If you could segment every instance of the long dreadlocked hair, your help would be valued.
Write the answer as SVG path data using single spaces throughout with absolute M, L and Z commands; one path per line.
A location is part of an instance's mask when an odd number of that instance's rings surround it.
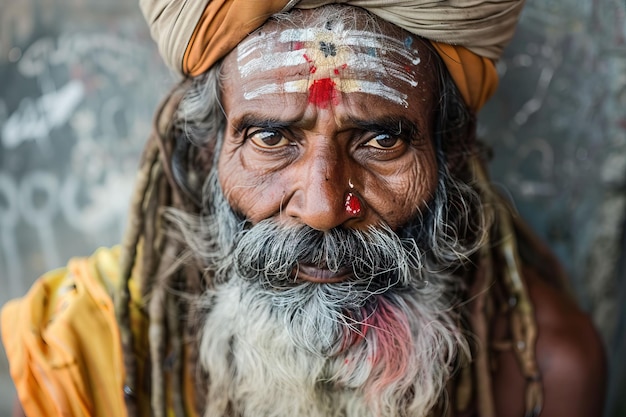
M 189 256 L 180 240 L 168 234 L 164 211 L 172 208 L 189 213 L 200 213 L 203 183 L 217 157 L 226 121 L 220 103 L 220 62 L 203 75 L 183 81 L 172 90 L 157 112 L 152 133 L 143 152 L 121 257 L 122 284 L 116 296 L 116 312 L 120 329 L 126 375 L 124 393 L 129 416 L 146 415 L 165 417 L 169 410 L 176 416 L 202 416 L 205 375 L 195 367 L 198 357 L 196 332 L 198 324 L 189 318 L 196 317 L 190 297 L 202 294 L 212 283 L 211 273 Z M 481 346 L 488 346 L 490 341 L 488 329 L 493 316 L 505 308 L 509 316 L 514 341 L 513 345 L 523 373 L 527 379 L 526 406 L 528 415 L 538 414 L 542 404 L 540 378 L 534 355 L 536 330 L 531 303 L 521 277 L 515 237 L 521 225 L 512 223 L 511 216 L 499 197 L 493 192 L 484 173 L 480 149 L 475 140 L 475 119 L 464 104 L 459 92 L 443 65 L 439 62 L 439 102 L 436 110 L 435 139 L 440 181 L 451 175 L 474 187 L 482 198 L 482 218 L 495 218 L 490 234 L 497 245 L 483 244 L 471 270 L 466 272 L 471 302 L 466 313 L 469 330 Z M 454 389 L 458 393 L 475 391 L 481 417 L 495 416 L 490 377 L 491 373 L 487 349 L 476 349 L 471 370 L 461 373 Z M 515 302 L 502 307 L 491 293 L 496 285 Z M 450 395 L 461 410 L 469 401 L 466 394 Z M 504 271 L 494 270 L 493 257 L 506 260 Z M 141 300 L 131 300 L 131 285 L 140 288 Z M 447 216 L 455 216 L 453 203 L 447 207 Z M 448 407 L 447 415 L 454 415 L 454 407 Z M 142 329 L 141 320 L 148 322 Z M 485 222 L 483 232 L 489 230 Z
M 175 416 L 192 416 L 201 414 L 203 389 L 189 384 L 202 380 L 195 376 L 196 348 L 192 325 L 185 318 L 194 315 L 189 309 L 191 305 L 183 294 L 201 294 L 211 281 L 201 265 L 186 262 L 181 242 L 167 234 L 168 227 L 162 213 L 172 207 L 192 214 L 200 211 L 200 184 L 206 175 L 203 168 L 211 165 L 224 123 L 224 116 L 219 103 L 219 82 L 220 64 L 193 80 L 186 80 L 175 87 L 157 111 L 153 130 L 144 151 L 132 201 L 128 229 L 122 247 L 121 265 L 122 283 L 116 301 L 116 312 L 120 328 L 126 373 L 125 398 L 129 416 L 142 415 L 149 407 L 155 417 L 164 417 L 168 406 L 172 408 Z M 141 332 L 134 331 L 131 314 L 132 306 L 129 283 L 134 274 L 142 299 L 140 309 L 149 320 L 148 329 L 149 362 L 139 364 L 137 352 L 145 351 L 145 340 L 134 340 Z M 151 393 L 149 404 L 143 396 L 146 391 Z M 207 139 L 201 143 L 191 139 L 201 136 Z M 164 364 L 167 360 L 169 366 L 166 373 Z

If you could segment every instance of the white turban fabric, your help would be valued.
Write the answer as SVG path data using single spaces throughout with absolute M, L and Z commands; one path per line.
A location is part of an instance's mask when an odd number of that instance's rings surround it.
M 330 0 L 302 0 L 293 2 L 297 8 L 315 8 L 326 4 L 339 3 L 360 7 L 419 36 L 433 41 L 466 47 L 475 54 L 494 60 L 499 58 L 503 49 L 513 36 L 524 2 L 519 0 L 499 0 L 493 1 L 475 0 Z

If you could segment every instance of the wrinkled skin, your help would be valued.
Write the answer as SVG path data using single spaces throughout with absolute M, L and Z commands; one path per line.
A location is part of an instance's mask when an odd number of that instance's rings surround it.
M 437 180 L 437 168 L 432 141 L 433 111 L 436 99 L 433 53 L 420 39 L 413 39 L 412 47 L 416 49 L 421 61 L 417 65 L 400 53 L 385 56 L 387 65 L 401 67 L 416 79 L 417 87 L 387 76 L 384 81 L 407 99 L 403 105 L 381 95 L 364 92 L 345 92 L 352 79 L 378 80 L 376 73 L 344 67 L 337 74 L 341 62 L 325 63 L 319 53 L 322 44 L 304 45 L 303 55 L 318 58 L 302 64 L 246 73 L 245 65 L 251 58 L 240 50 L 233 51 L 224 61 L 223 105 L 229 123 L 219 161 L 219 179 L 225 194 L 232 207 L 254 223 L 273 217 L 286 224 L 303 223 L 322 232 L 338 226 L 362 228 L 384 222 L 396 230 L 422 210 L 433 195 Z M 590 321 L 567 296 L 545 284 L 535 270 L 528 267 L 525 271 L 531 296 L 536 306 L 538 330 L 537 359 L 543 375 L 545 401 L 542 416 L 600 416 L 602 410 L 606 376 L 604 354 L 599 338 Z M 525 381 L 510 350 L 494 356 L 499 369 L 492 375 L 497 416 L 523 416 Z M 253 50 L 259 56 L 272 52 L 298 51 L 303 46 L 279 42 L 280 31 L 267 39 L 267 50 Z M 267 85 L 305 80 L 308 87 L 295 92 L 282 90 L 255 95 Z M 357 216 L 345 209 L 346 194 L 353 191 L 362 205 Z M 505 318 L 501 315 L 492 326 L 496 338 L 510 338 Z M 332 78 L 333 88 L 320 94 L 311 87 L 317 79 Z M 261 33 L 266 34 L 276 29 L 276 23 L 269 23 Z M 314 280 L 304 273 L 300 278 Z M 320 75 L 319 68 L 328 72 Z
M 374 76 L 366 71 L 347 67 L 335 76 L 333 69 L 342 65 L 340 61 L 327 65 L 323 56 L 313 63 L 317 66 L 316 74 L 310 74 L 310 63 L 259 72 L 243 78 L 238 68 L 237 53 L 231 53 L 224 63 L 223 105 L 229 122 L 219 163 L 220 182 L 230 204 L 254 223 L 266 218 L 277 217 L 283 222 L 300 222 L 322 231 L 341 226 L 360 228 L 385 222 L 395 229 L 407 222 L 431 197 L 436 186 L 437 170 L 431 134 L 433 129 L 434 84 L 431 52 L 420 40 L 419 45 L 420 64 L 415 64 L 399 54 L 384 57 L 413 75 L 418 83 L 415 88 L 392 78 L 384 80 L 406 96 L 406 106 L 367 92 L 341 92 L 355 79 L 375 80 Z M 244 94 L 259 86 L 279 80 L 283 82 L 303 80 L 310 83 L 325 79 L 332 75 L 332 98 L 327 100 L 312 98 L 310 91 L 266 94 L 250 99 L 244 98 Z M 361 215 L 355 216 L 346 210 L 344 205 L 347 192 L 353 192 L 361 202 Z M 301 50 L 303 55 L 315 55 L 314 47 Z M 287 50 L 289 44 L 277 47 Z

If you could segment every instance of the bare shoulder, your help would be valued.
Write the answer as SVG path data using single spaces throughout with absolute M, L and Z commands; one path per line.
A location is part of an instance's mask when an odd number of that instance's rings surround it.
M 542 374 L 544 389 L 544 405 L 541 417 L 571 416 L 569 417 L 584 416 L 589 417 L 602 415 L 606 380 L 606 361 L 603 344 L 589 316 L 582 311 L 570 297 L 542 280 L 531 270 L 526 270 L 526 275 L 529 292 L 534 305 L 538 328 L 537 351 L 538 364 Z
M 568 295 L 550 285 L 531 269 L 524 269 L 524 275 L 534 307 L 538 333 L 536 352 L 536 356 L 542 376 L 544 400 L 540 417 L 601 417 L 605 397 L 606 373 L 606 365 L 604 349 L 602 342 L 588 315 L 584 313 Z M 524 394 L 526 383 L 522 375 L 518 361 L 512 349 L 494 353 L 494 362 L 493 385 L 496 413 L 500 417 L 519 417 L 524 416 L 525 405 Z M 507 320 L 501 316 L 496 319 L 494 335 L 496 339 L 510 337 Z

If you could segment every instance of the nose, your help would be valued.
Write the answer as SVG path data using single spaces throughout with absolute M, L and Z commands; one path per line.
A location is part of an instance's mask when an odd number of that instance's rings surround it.
M 358 198 L 350 189 L 352 182 L 349 176 L 349 168 L 343 160 L 331 150 L 327 153 L 318 154 L 302 162 L 298 175 L 300 179 L 295 182 L 299 184 L 285 207 L 286 214 L 316 230 L 327 231 L 342 225 L 347 222 L 359 217 L 360 212 L 354 210 L 354 199 Z

